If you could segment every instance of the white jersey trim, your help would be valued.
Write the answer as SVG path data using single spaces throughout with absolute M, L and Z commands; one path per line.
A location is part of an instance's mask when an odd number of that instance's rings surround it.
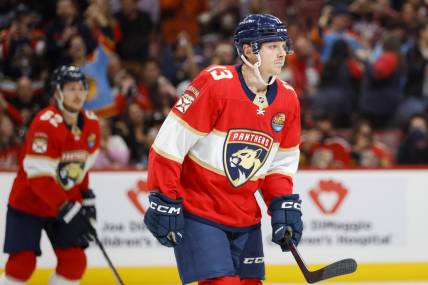
M 51 158 L 45 156 L 31 155 L 26 155 L 23 161 L 23 166 L 24 170 L 29 178 L 44 176 L 50 176 L 54 178 L 56 177 L 56 171 L 60 160 Z
M 172 112 L 170 112 L 162 126 L 153 144 L 153 148 L 157 151 L 156 152 L 163 156 L 182 163 L 182 162 L 189 151 L 196 142 L 206 135 L 206 133 L 199 132 L 192 128 L 185 122 L 177 116 Z
M 300 152 L 299 147 L 295 148 L 292 148 L 285 150 L 281 148 L 278 150 L 273 161 L 272 162 L 267 173 L 268 174 L 278 173 L 293 177 L 297 171 L 299 162 Z

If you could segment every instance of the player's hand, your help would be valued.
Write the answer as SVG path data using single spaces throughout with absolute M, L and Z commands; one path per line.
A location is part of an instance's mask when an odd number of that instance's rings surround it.
M 83 207 L 83 211 L 84 215 L 86 215 L 88 219 L 94 227 L 97 219 L 97 213 L 96 206 L 95 201 L 96 203 L 96 197 L 92 189 L 88 189 L 82 192 L 83 201 L 82 202 Z
M 149 197 L 150 206 L 144 217 L 144 222 L 150 231 L 158 240 L 161 244 L 168 247 L 172 247 L 180 243 L 183 237 L 184 225 L 184 218 L 182 210 L 182 199 L 177 200 L 171 199 L 160 193 L 156 192 L 152 192 Z
M 94 240 L 94 236 L 96 236 L 96 230 L 92 225 L 87 214 L 85 212 L 82 205 L 77 202 L 67 202 L 60 210 L 57 218 L 66 224 L 64 228 L 62 226 L 59 234 L 67 236 L 67 239 L 76 240 L 82 238 L 89 242 Z
M 288 251 L 289 249 L 284 240 L 286 233 L 287 227 L 291 227 L 293 233 L 292 238 L 292 242 L 297 246 L 300 241 L 302 235 L 303 227 L 301 208 L 301 201 L 298 194 L 293 194 L 291 195 L 286 195 L 274 198 L 271 202 L 269 208 L 271 214 L 272 236 L 272 241 L 275 243 L 280 245 L 283 251 Z

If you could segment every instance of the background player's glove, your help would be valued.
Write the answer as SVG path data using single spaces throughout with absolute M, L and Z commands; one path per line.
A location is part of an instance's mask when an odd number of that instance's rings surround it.
M 168 247 L 172 247 L 180 243 L 183 237 L 184 223 L 184 218 L 182 210 L 182 199 L 176 200 L 171 199 L 160 193 L 156 192 L 152 192 L 149 197 L 150 206 L 144 217 L 144 221 L 150 231 L 158 240 L 161 244 Z
M 292 194 L 290 195 L 286 195 L 274 198 L 271 202 L 269 208 L 271 214 L 272 236 L 272 241 L 280 245 L 283 251 L 287 251 L 289 250 L 288 246 L 284 242 L 285 235 L 287 226 L 291 227 L 293 232 L 292 239 L 293 243 L 297 246 L 300 241 L 302 235 L 303 227 L 301 208 L 301 201 L 298 194 Z
M 56 229 L 56 234 L 65 241 L 72 241 L 76 240 L 83 239 L 87 241 L 93 241 L 96 234 L 96 230 L 92 225 L 89 219 L 89 217 L 86 213 L 83 206 L 77 202 L 67 202 L 60 210 L 57 217 L 62 223 Z
M 83 201 L 82 202 L 83 208 L 83 212 L 88 218 L 92 225 L 95 226 L 95 223 L 97 219 L 97 213 L 95 205 L 95 199 L 96 197 L 94 193 L 91 189 L 87 189 L 87 190 L 82 192 Z

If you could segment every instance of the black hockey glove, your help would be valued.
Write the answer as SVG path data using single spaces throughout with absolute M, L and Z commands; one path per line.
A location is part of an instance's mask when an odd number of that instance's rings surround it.
M 144 218 L 144 222 L 150 231 L 158 240 L 161 244 L 168 247 L 172 247 L 180 243 L 183 237 L 184 225 L 184 218 L 182 210 L 182 199 L 176 200 L 171 199 L 160 193 L 156 192 L 152 192 L 149 196 L 150 207 L 145 214 Z
M 286 229 L 288 226 L 292 228 L 293 233 L 292 238 L 293 243 L 297 246 L 300 241 L 302 235 L 303 227 L 301 208 L 301 201 L 298 194 L 294 194 L 290 195 L 286 195 L 274 198 L 271 202 L 269 208 L 271 214 L 272 236 L 272 241 L 275 243 L 280 245 L 283 251 L 287 251 L 289 250 L 288 246 L 284 242 L 285 235 L 286 233 Z
M 65 240 L 76 240 L 83 239 L 89 242 L 94 240 L 94 236 L 96 236 L 96 230 L 92 225 L 89 219 L 90 219 L 84 208 L 80 203 L 76 202 L 67 202 L 60 210 L 57 218 L 64 224 L 57 227 L 56 233 L 61 239 L 61 237 Z
M 83 212 L 94 227 L 97 219 L 97 213 L 95 203 L 95 199 L 96 197 L 94 193 L 91 189 L 87 189 L 87 190 L 82 192 L 83 202 L 82 201 L 83 208 Z

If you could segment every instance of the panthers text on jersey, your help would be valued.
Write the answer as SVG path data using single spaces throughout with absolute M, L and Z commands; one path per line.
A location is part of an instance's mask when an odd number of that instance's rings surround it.
M 156 189 L 171 198 L 184 198 L 183 206 L 186 213 L 226 227 L 246 227 L 258 224 L 262 216 L 254 195 L 259 188 L 266 203 L 269 204 L 273 197 L 292 193 L 293 183 L 292 178 L 298 168 L 300 135 L 300 108 L 297 96 L 292 87 L 278 79 L 269 87 L 265 96 L 255 96 L 246 85 L 241 72 L 241 66 L 213 66 L 202 71 L 186 90 L 166 119 L 150 151 L 148 175 L 148 189 Z
M 88 188 L 88 172 L 94 163 L 98 154 L 100 134 L 98 118 L 94 115 L 86 111 L 82 111 L 79 115 L 79 124 L 81 128 L 79 132 L 73 132 L 66 124 L 59 110 L 53 105 L 40 111 L 34 119 L 29 127 L 24 145 L 24 153 L 17 176 L 14 181 L 9 199 L 9 205 L 14 208 L 28 213 L 43 217 L 53 217 L 57 215 L 59 207 L 66 201 L 82 201 L 81 192 Z

